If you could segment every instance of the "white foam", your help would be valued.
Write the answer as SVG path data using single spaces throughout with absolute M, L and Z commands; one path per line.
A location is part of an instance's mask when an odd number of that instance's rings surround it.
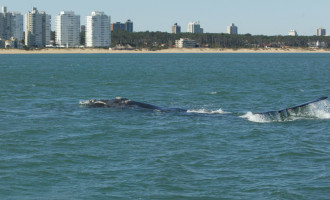
M 244 118 L 250 121 L 260 123 L 267 123 L 272 122 L 272 120 L 266 116 L 261 114 L 253 114 L 252 112 L 248 112 L 244 115 L 239 117 Z
M 79 104 L 82 105 L 90 105 L 90 100 L 86 100 L 88 101 L 80 101 Z
M 186 112 L 191 113 L 207 114 L 227 114 L 230 112 L 226 112 L 221 109 L 215 110 L 199 109 L 195 110 L 189 110 Z
M 318 118 L 321 119 L 330 119 L 330 102 L 328 101 L 322 101 L 317 103 L 309 105 L 306 114 L 312 117 Z

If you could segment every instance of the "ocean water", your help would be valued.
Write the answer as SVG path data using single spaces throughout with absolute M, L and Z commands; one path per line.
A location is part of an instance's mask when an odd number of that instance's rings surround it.
M 283 119 L 265 117 L 254 113 L 286 108 L 330 94 L 330 54 L 97 54 L 93 55 L 0 55 L 0 200 L 69 199 L 307 199 L 330 199 L 330 100 L 325 100 L 311 105 L 296 115 Z M 163 107 L 185 108 L 188 112 L 163 112 L 141 109 L 89 108 L 83 103 L 90 99 L 111 99 L 118 96 Z

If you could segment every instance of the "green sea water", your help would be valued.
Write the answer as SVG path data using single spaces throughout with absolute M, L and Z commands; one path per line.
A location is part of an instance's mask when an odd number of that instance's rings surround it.
M 326 100 L 310 105 L 307 110 L 285 119 L 265 118 L 253 113 L 286 108 L 330 94 L 330 54 L 240 54 L 125 54 L 37 55 L 0 55 L 0 200 L 69 199 L 259 199 L 330 199 L 330 101 Z M 185 108 L 189 112 L 163 112 L 141 109 L 90 108 L 83 105 L 88 99 L 111 99 L 118 96 L 163 107 Z

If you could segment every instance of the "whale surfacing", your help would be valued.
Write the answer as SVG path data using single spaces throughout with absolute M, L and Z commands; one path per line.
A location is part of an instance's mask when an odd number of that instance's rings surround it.
M 83 104 L 89 107 L 96 107 L 115 108 L 141 108 L 155 110 L 167 112 L 172 111 L 186 112 L 187 110 L 179 108 L 164 108 L 150 104 L 134 101 L 130 100 L 126 98 L 118 97 L 114 98 L 116 99 L 104 100 L 100 100 L 92 99 L 85 102 Z
M 311 101 L 301 104 L 291 107 L 290 107 L 283 109 L 275 111 L 262 112 L 256 113 L 255 114 L 271 116 L 279 116 L 281 118 L 285 118 L 291 115 L 292 114 L 300 111 L 300 109 L 302 109 L 311 104 L 319 102 L 327 99 L 329 97 L 322 97 L 315 99 Z

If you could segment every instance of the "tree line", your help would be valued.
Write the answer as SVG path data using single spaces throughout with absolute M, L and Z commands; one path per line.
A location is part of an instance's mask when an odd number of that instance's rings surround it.
M 239 35 L 233 35 L 221 33 L 201 33 L 203 34 L 185 33 L 173 34 L 165 32 L 136 32 L 130 33 L 123 31 L 113 31 L 111 38 L 112 42 L 112 46 L 121 45 L 129 45 L 136 48 L 141 48 L 156 49 L 169 48 L 175 46 L 175 40 L 179 40 L 181 38 L 188 38 L 196 41 L 199 47 L 220 48 L 248 48 L 271 47 L 303 47 L 301 48 L 309 47 L 310 42 L 323 42 L 326 44 L 330 44 L 330 37 L 324 36 L 275 36 L 253 35 L 249 34 Z
M 202 33 L 198 34 L 190 33 L 183 33 L 175 34 L 164 32 L 136 32 L 116 31 L 111 32 L 111 46 L 114 47 L 118 45 L 124 46 L 129 45 L 138 49 L 146 48 L 152 50 L 164 49 L 174 47 L 175 41 L 181 38 L 188 38 L 196 41 L 196 42 L 199 47 L 217 48 L 257 48 L 272 47 L 276 48 L 291 47 L 299 47 L 304 48 L 309 47 L 309 44 L 317 41 L 322 42 L 328 47 L 330 43 L 330 37 L 326 36 L 280 36 L 282 35 L 274 36 L 257 35 L 245 34 L 233 35 L 222 33 Z M 84 32 L 80 34 L 80 41 L 81 45 L 85 45 L 85 34 Z M 55 40 L 55 32 L 52 32 L 51 39 Z

